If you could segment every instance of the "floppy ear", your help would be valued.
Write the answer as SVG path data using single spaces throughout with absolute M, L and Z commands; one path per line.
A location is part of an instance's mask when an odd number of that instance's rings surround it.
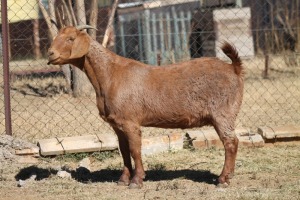
M 74 59 L 79 58 L 83 56 L 88 53 L 90 44 L 90 40 L 86 32 L 80 32 L 80 33 L 76 38 L 74 41 L 72 48 L 71 53 L 70 59 Z

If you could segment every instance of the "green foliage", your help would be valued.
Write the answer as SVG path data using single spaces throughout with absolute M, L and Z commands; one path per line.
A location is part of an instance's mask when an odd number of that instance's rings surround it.
M 99 161 L 103 161 L 107 159 L 112 158 L 117 155 L 118 155 L 118 150 L 113 150 L 115 151 L 104 151 L 100 152 L 84 153 L 71 153 L 62 155 L 58 155 L 56 158 L 57 160 L 62 161 L 70 161 L 77 162 L 87 157 L 91 157 L 94 158 Z
M 57 159 L 59 161 L 70 161 L 77 162 L 83 159 L 84 158 L 89 156 L 89 153 L 66 153 L 68 154 L 59 155 L 54 159 Z
M 113 150 L 115 151 L 111 151 L 95 152 L 90 155 L 95 158 L 95 159 L 99 161 L 103 161 L 107 159 L 112 158 L 118 155 L 119 155 L 119 154 L 118 150 Z

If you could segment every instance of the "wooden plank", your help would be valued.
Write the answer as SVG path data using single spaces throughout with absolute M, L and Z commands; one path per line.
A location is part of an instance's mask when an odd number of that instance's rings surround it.
M 179 21 L 175 7 L 174 6 L 171 8 L 173 17 L 174 31 L 172 34 L 174 34 L 174 38 L 175 42 L 174 40 L 175 46 L 174 45 L 175 55 L 175 61 L 181 60 L 180 59 L 180 53 L 179 53 L 181 48 L 180 43 L 180 39 L 179 35 L 180 35 L 179 31 L 179 27 L 178 22 Z
M 157 27 L 156 20 L 156 14 L 154 13 L 153 12 L 151 20 L 152 24 L 152 29 L 153 33 L 152 31 L 153 45 L 153 54 L 154 52 L 153 58 L 154 62 L 153 60 L 154 63 L 152 64 L 157 65 L 158 61 L 157 63 L 157 50 L 158 52 L 157 44 L 157 30 L 156 25 Z
M 160 50 L 161 58 L 161 62 L 160 64 L 164 63 L 165 46 L 164 35 L 164 24 L 163 13 L 159 13 L 159 26 L 160 32 L 159 30 L 160 38 Z
M 38 142 L 38 146 L 40 147 L 40 151 L 41 155 L 45 156 L 48 155 L 56 155 L 68 153 L 89 152 L 109 150 L 117 149 L 118 147 L 118 142 L 116 136 L 111 134 L 97 134 L 99 135 L 94 135 L 80 136 L 72 137 L 56 138 L 40 140 Z
M 164 32 L 165 40 L 165 54 L 163 56 L 164 64 L 175 63 L 175 60 L 172 59 L 172 40 L 173 34 L 171 32 L 171 19 L 170 14 L 168 11 L 165 15 L 165 21 L 166 19 L 165 26 L 165 34 Z
M 122 24 L 126 22 L 125 21 L 121 21 L 120 23 L 120 27 L 121 41 L 122 41 L 121 43 L 122 49 L 122 53 L 125 58 L 126 55 L 126 44 L 125 39 L 124 24 Z
M 145 54 L 145 59 L 146 63 L 150 64 L 151 56 L 150 54 L 152 50 L 151 49 L 151 38 L 150 21 L 150 12 L 149 10 L 145 10 L 144 12 L 143 19 L 143 32 L 145 36 L 144 40 Z
M 265 139 L 271 139 L 282 138 L 280 139 L 289 138 L 295 138 L 300 137 L 300 126 L 288 125 L 283 125 L 285 126 L 271 127 L 259 127 L 258 129 L 258 133 Z
M 32 147 L 30 148 L 20 149 L 16 149 L 15 152 L 16 155 L 28 155 L 39 156 L 39 148 L 37 147 Z
M 184 12 L 182 11 L 180 11 L 179 16 L 181 27 L 180 36 L 181 34 L 181 51 L 180 60 L 187 60 L 189 59 L 188 54 L 187 52 L 189 51 L 188 48 L 188 41 L 186 29 L 185 20 L 186 20 L 184 14 Z
M 166 49 L 169 51 L 173 50 L 172 49 L 172 37 L 171 28 L 171 24 L 170 13 L 168 12 L 167 11 L 166 16 L 167 28 L 166 35 L 168 36 L 167 39 L 168 39 L 167 42 Z
M 140 61 L 144 60 L 143 49 L 144 49 L 143 44 L 143 39 L 142 24 L 141 19 L 142 19 L 141 15 L 139 15 L 140 17 L 138 19 L 138 38 L 139 44 L 138 49 L 139 47 L 139 53 Z

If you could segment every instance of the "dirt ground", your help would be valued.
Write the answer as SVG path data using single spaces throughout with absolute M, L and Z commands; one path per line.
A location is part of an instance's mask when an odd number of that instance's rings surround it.
M 20 158 L 15 156 L 8 159 L 0 159 L 0 200 L 22 200 L 43 199 L 47 200 L 66 199 L 74 200 L 89 199 L 130 199 L 134 200 L 147 199 L 230 199 L 261 199 L 272 200 L 277 199 L 300 200 L 300 156 L 299 152 L 300 144 L 271 145 L 263 148 L 239 148 L 235 175 L 228 188 L 216 188 L 216 181 L 222 168 L 224 157 L 224 149 L 214 149 L 196 150 L 186 149 L 178 151 L 171 151 L 150 156 L 144 156 L 143 161 L 147 175 L 142 189 L 129 189 L 124 186 L 117 186 L 116 182 L 121 174 L 122 160 L 118 153 L 106 154 L 100 158 L 90 155 L 90 171 L 76 169 L 80 159 L 68 155 L 50 158 L 38 158 L 35 163 L 20 163 Z M 56 175 L 59 169 L 64 169 L 71 173 L 71 178 L 61 178 Z M 9 145 L 4 146 L 2 141 L 1 151 L 8 149 Z M 22 180 L 23 184 L 18 186 Z

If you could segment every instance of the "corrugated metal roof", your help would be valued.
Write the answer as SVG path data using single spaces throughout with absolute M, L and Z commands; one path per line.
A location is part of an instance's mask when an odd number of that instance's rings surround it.
M 145 3 L 143 2 L 133 2 L 129 3 L 122 3 L 118 5 L 118 8 L 122 8 L 120 9 L 134 7 L 138 6 L 141 6 Z
M 137 2 L 126 3 L 122 3 L 118 5 L 118 8 L 124 9 L 128 8 L 137 7 L 143 7 L 144 9 L 148 9 L 153 8 L 166 6 L 180 4 L 194 2 L 201 2 L 198 0 L 157 0 L 153 1 Z

